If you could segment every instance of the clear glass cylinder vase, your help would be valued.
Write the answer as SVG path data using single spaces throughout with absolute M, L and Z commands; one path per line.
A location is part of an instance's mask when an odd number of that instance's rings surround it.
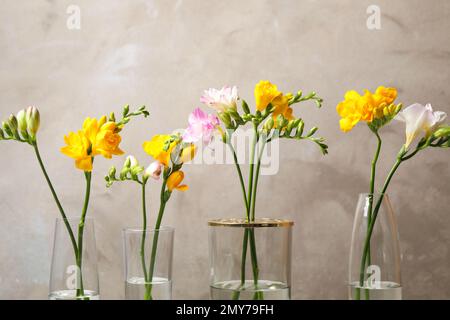
M 162 227 L 159 229 L 123 229 L 124 249 L 124 258 L 125 298 L 128 300 L 168 300 L 172 299 L 172 270 L 174 229 L 170 227 Z
M 247 222 L 243 219 L 221 219 L 209 221 L 209 243 L 211 271 L 210 278 L 210 288 L 211 298 L 215 300 L 289 300 L 291 293 L 291 271 L 292 221 L 262 218 L 252 222 Z
M 91 218 L 86 218 L 84 224 L 80 226 L 80 218 L 68 218 L 69 219 L 56 218 L 55 229 L 49 289 L 49 300 L 99 300 L 99 281 L 98 274 L 97 253 L 94 228 L 94 220 Z M 71 231 L 69 233 L 69 226 Z
M 397 223 L 388 195 L 384 194 L 360 194 L 354 219 L 349 264 L 349 299 L 360 300 L 398 300 L 402 298 L 401 274 L 400 261 L 400 252 Z

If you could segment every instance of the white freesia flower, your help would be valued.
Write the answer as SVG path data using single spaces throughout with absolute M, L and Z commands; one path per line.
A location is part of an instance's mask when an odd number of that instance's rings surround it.
M 434 132 L 447 116 L 445 112 L 439 111 L 433 112 L 432 106 L 428 104 L 424 106 L 418 103 L 416 103 L 409 106 L 402 111 L 398 113 L 395 119 L 402 122 L 405 122 L 406 126 L 406 139 L 405 146 L 408 147 L 420 134 L 424 134 L 425 138 L 429 136 Z
M 205 104 L 219 112 L 223 112 L 229 109 L 233 109 L 236 110 L 237 106 L 238 95 L 238 91 L 236 86 L 230 87 L 226 86 L 221 89 L 216 89 L 212 88 L 205 90 L 203 95 L 201 96 L 200 101 Z

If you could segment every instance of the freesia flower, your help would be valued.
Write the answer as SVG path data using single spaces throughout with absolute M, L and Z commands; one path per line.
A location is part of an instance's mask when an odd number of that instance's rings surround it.
M 403 111 L 399 112 L 395 119 L 402 122 L 405 122 L 406 126 L 406 140 L 405 144 L 406 148 L 422 133 L 427 137 L 429 137 L 436 130 L 446 117 L 446 113 L 441 111 L 433 111 L 432 107 L 429 103 L 425 106 L 418 103 L 416 103 L 404 109 Z
M 194 144 L 190 144 L 183 149 L 180 156 L 180 161 L 181 163 L 185 163 L 191 161 L 195 156 L 197 150 Z
M 184 178 L 184 174 L 183 171 L 176 171 L 172 173 L 167 180 L 167 187 L 170 192 L 171 192 L 175 189 L 180 191 L 184 191 L 188 190 L 188 186 L 183 184 L 182 186 L 181 184 Z
M 266 109 L 268 105 L 274 101 L 278 97 L 282 96 L 282 92 L 278 91 L 277 86 L 268 81 L 261 80 L 260 82 L 256 84 L 254 91 L 255 100 L 256 102 L 256 110 L 262 111 Z
M 148 166 L 144 173 L 144 179 L 148 179 L 150 177 L 156 180 L 160 180 L 160 176 L 164 167 L 164 165 L 158 161 L 154 161 Z
M 64 137 L 65 143 L 68 145 L 62 148 L 61 147 L 61 152 L 66 155 L 76 160 L 75 161 L 76 168 L 80 169 L 84 171 L 88 172 L 92 171 L 92 156 L 89 152 L 90 147 L 90 143 L 83 131 L 78 131 L 77 133 L 71 132 L 66 136 Z
M 62 153 L 76 160 L 76 167 L 85 171 L 92 171 L 92 158 L 98 155 L 102 155 L 106 158 L 110 159 L 114 155 L 121 155 L 124 153 L 119 147 L 121 140 L 116 123 L 114 122 L 108 122 L 105 116 L 99 120 L 92 118 L 86 118 L 80 131 L 76 133 L 71 132 L 65 139 L 67 146 L 61 149 Z
M 169 166 L 170 156 L 172 151 L 176 144 L 176 142 L 172 142 L 166 152 L 164 149 L 167 141 L 170 140 L 170 135 L 154 135 L 150 141 L 144 142 L 143 147 L 146 153 L 153 157 L 157 161 L 161 162 L 165 166 Z
M 219 112 L 223 112 L 229 109 L 233 109 L 236 110 L 237 106 L 237 100 L 239 99 L 238 95 L 238 91 L 236 86 L 230 87 L 226 86 L 221 89 L 216 89 L 212 88 L 205 90 L 203 95 L 201 96 L 200 101 L 206 105 L 214 109 Z
M 363 121 L 370 123 L 375 119 L 383 119 L 381 118 L 392 116 L 396 109 L 388 107 L 395 101 L 397 94 L 397 90 L 394 88 L 388 88 L 381 86 L 376 89 L 375 93 L 371 93 L 370 91 L 366 90 L 364 95 L 361 95 L 357 92 L 353 90 L 349 91 L 345 94 L 344 100 L 337 105 L 337 112 L 342 118 L 340 121 L 340 126 L 342 131 L 347 132 L 351 130 L 359 121 Z
M 293 113 L 293 109 L 289 106 L 289 102 L 292 97 L 292 94 L 288 94 L 284 95 L 282 94 L 277 97 L 271 102 L 274 107 L 275 107 L 272 116 L 276 124 L 277 120 L 277 118 L 281 113 L 285 119 L 290 120 L 294 119 Z
M 121 136 L 117 132 L 117 125 L 113 122 L 106 122 L 100 129 L 99 133 L 97 135 L 96 140 L 92 147 L 94 156 L 96 154 L 102 154 L 104 157 L 109 159 L 112 158 L 112 155 L 121 155 L 125 153 L 118 147 L 121 141 Z
M 190 115 L 188 120 L 189 124 L 188 128 L 185 131 L 182 136 L 184 142 L 191 143 L 196 143 L 202 141 L 204 145 L 208 145 L 212 141 L 214 133 L 216 129 L 220 124 L 219 120 L 216 116 L 203 112 L 200 108 L 196 108 Z

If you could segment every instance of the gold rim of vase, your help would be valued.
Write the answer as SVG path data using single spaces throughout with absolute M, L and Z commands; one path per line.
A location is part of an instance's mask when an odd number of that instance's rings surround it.
M 290 227 L 294 225 L 294 222 L 290 220 L 279 219 L 265 218 L 260 218 L 250 222 L 245 219 L 239 218 L 227 218 L 225 219 L 217 219 L 209 220 L 208 223 L 209 226 L 220 227 L 253 227 L 251 228 L 258 227 Z

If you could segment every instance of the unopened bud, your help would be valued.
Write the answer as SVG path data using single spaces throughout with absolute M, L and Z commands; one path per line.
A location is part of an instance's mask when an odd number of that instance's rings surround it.
M 300 120 L 300 121 L 297 127 L 297 131 L 296 133 L 297 137 L 301 137 L 303 133 L 304 128 L 304 124 L 303 120 Z
M 29 135 L 34 139 L 39 129 L 40 123 L 40 116 L 39 112 L 37 108 L 33 106 L 27 108 L 26 113 L 26 119 L 28 131 Z
M 13 135 L 13 134 L 9 125 L 7 122 L 3 121 L 2 123 L 2 127 L 4 132 L 7 136 L 12 137 Z
M 113 167 L 111 167 L 109 171 L 108 176 L 111 179 L 115 179 L 116 173 L 116 169 L 113 165 Z
M 268 121 L 267 119 L 264 125 L 264 129 L 267 131 L 268 131 L 272 130 L 274 125 L 274 121 L 272 117 L 270 117 L 269 119 L 268 117 Z
M 24 140 L 28 140 L 28 134 L 27 127 L 26 114 L 25 110 L 22 110 L 18 112 L 16 117 L 18 122 L 18 128 L 22 137 Z
M 219 113 L 218 114 L 218 115 L 220 119 L 224 124 L 226 128 L 230 127 L 231 123 L 231 118 L 229 114 L 225 112 L 221 112 Z
M 159 179 L 163 169 L 163 166 L 159 161 L 155 161 L 149 165 L 145 171 L 143 176 L 144 180 L 145 183 L 149 177 L 150 179 L 150 177 L 156 180 L 158 180 Z
M 449 136 L 450 136 L 450 126 L 445 126 L 447 127 L 442 127 L 437 130 L 434 132 L 434 136 L 438 138 Z

